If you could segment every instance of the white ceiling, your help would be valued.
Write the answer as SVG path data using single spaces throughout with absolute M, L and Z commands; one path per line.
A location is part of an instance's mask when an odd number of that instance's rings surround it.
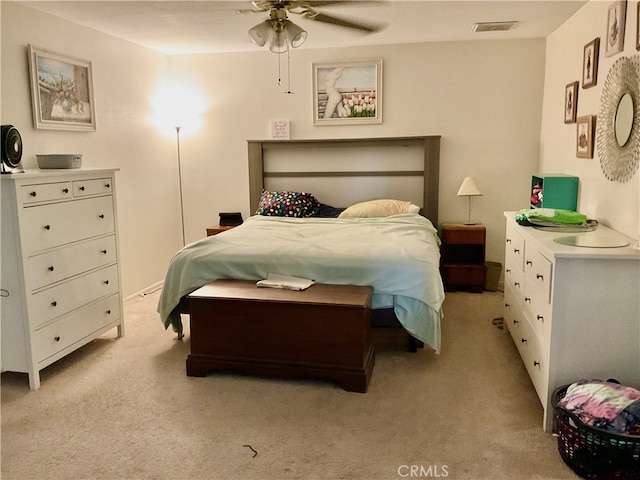
M 309 32 L 308 38 L 301 49 L 464 40 L 542 38 L 553 32 L 587 2 L 582 0 L 548 0 L 474 1 L 452 0 L 429 1 L 417 0 L 408 1 L 391 0 L 382 2 L 345 2 L 339 5 L 317 8 L 323 13 L 363 22 L 385 24 L 385 28 L 373 34 L 364 35 L 354 30 L 323 24 L 291 14 L 290 19 Z M 267 18 L 267 12 L 239 15 L 236 10 L 252 8 L 251 2 L 243 0 L 227 1 L 210 0 L 192 1 L 149 0 L 145 1 L 97 0 L 91 1 L 50 1 L 19 1 L 25 4 L 79 24 L 144 46 L 168 54 L 209 53 L 248 51 L 260 50 L 250 40 L 247 32 L 249 28 Z M 511 31 L 475 33 L 471 29 L 476 22 L 514 21 L 519 22 Z

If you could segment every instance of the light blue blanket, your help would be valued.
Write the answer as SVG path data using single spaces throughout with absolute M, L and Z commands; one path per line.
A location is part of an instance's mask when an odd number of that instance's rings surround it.
M 206 238 L 186 246 L 173 257 L 167 272 L 158 307 L 165 329 L 170 325 L 182 337 L 182 321 L 177 307 L 181 298 L 213 280 L 225 278 L 251 280 L 264 279 L 270 273 L 313 279 L 318 283 L 335 284 L 370 285 L 374 287 L 372 305 L 374 309 L 393 307 L 397 318 L 407 331 L 439 352 L 444 291 L 439 271 L 439 241 L 436 230 L 428 219 L 416 214 L 404 214 L 380 218 L 303 218 L 253 216 L 237 227 L 220 234 Z

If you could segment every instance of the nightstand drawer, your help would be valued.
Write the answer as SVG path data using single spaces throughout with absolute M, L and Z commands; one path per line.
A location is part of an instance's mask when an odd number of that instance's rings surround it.
M 485 226 L 473 225 L 467 225 L 445 224 L 442 229 L 442 240 L 444 244 L 474 244 L 485 245 L 486 231 Z

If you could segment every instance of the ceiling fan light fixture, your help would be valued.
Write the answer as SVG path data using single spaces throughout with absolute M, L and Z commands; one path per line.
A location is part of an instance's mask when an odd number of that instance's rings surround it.
M 272 24 L 270 20 L 266 20 L 251 28 L 248 33 L 252 41 L 258 46 L 262 47 L 266 44 L 270 37 L 273 31 Z
M 287 20 L 284 24 L 284 30 L 288 41 L 293 48 L 297 48 L 304 43 L 308 35 L 306 31 L 291 21 Z
M 287 38 L 284 32 L 280 30 L 275 30 L 272 35 L 269 45 L 269 50 L 274 53 L 283 53 L 288 51 L 288 45 Z

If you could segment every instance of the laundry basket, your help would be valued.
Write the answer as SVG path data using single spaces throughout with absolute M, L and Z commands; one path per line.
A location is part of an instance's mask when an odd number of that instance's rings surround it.
M 565 395 L 569 384 L 556 389 L 552 397 L 552 404 L 554 409 L 553 432 L 558 436 L 558 450 L 565 463 L 576 473 L 584 478 L 592 480 L 635 480 L 640 479 L 640 436 L 617 434 L 584 424 L 579 417 L 561 406 L 560 402 Z

